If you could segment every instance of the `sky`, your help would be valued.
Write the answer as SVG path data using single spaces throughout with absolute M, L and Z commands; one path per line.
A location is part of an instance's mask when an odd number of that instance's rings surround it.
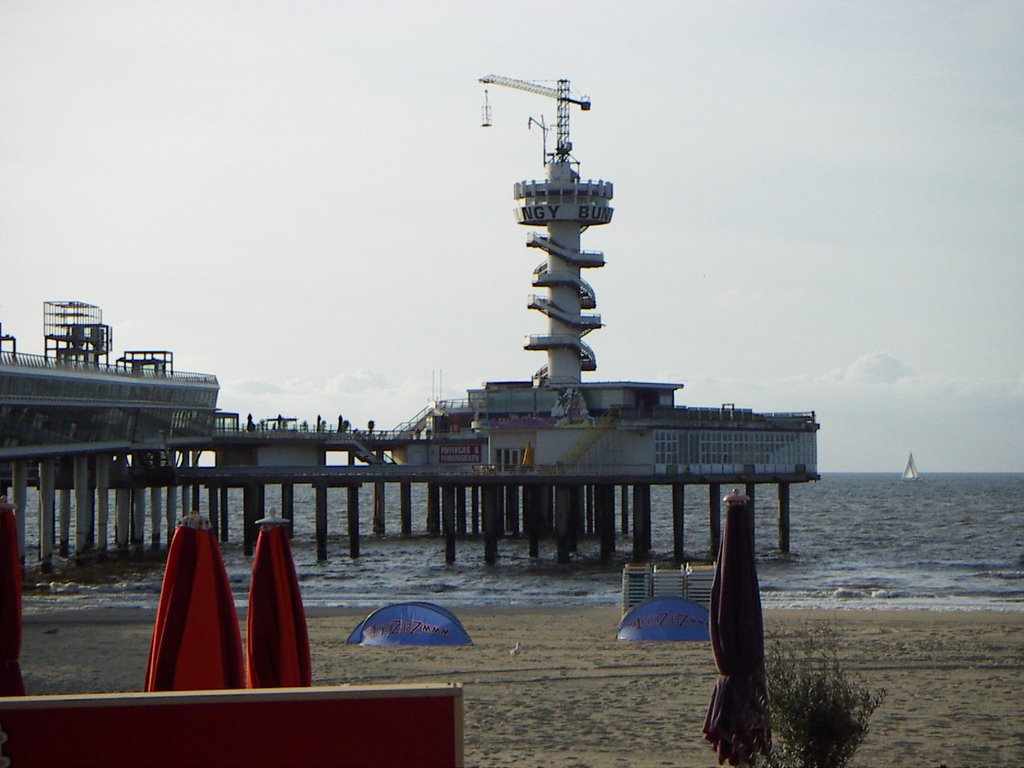
M 527 119 L 555 120 L 554 100 L 493 85 L 486 88 L 494 126 L 481 129 L 482 76 L 492 73 L 547 84 L 565 77 L 594 107 L 571 115 L 571 134 L 582 177 L 615 182 L 614 221 L 583 233 L 583 248 L 605 252 L 606 267 L 587 271 L 605 326 L 588 337 L 599 365 L 585 380 L 678 382 L 677 404 L 817 413 L 819 471 L 900 471 L 911 449 L 921 472 L 1024 470 L 1024 2 L 497 2 L 113 1 L 0 0 L 0 323 L 22 352 L 43 353 L 42 302 L 75 300 L 100 306 L 116 349 L 172 349 L 177 369 L 217 374 L 221 409 L 247 414 L 398 426 L 437 397 L 456 398 L 490 380 L 528 380 L 546 356 L 521 349 L 525 334 L 544 332 L 545 318 L 527 309 L 534 266 L 542 259 L 513 217 L 512 183 L 544 176 L 541 133 Z

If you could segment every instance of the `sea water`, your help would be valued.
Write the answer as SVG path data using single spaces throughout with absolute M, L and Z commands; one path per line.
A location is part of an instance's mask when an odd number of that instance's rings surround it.
M 755 495 L 755 538 L 762 598 L 767 608 L 999 610 L 1024 612 L 1024 474 L 935 474 L 907 483 L 894 474 L 825 474 L 820 482 L 791 486 L 791 552 L 779 552 L 776 487 L 758 484 Z M 387 537 L 371 536 L 372 484 L 361 490 L 361 558 L 349 558 L 345 489 L 330 490 L 328 561 L 317 563 L 312 488 L 295 486 L 293 552 L 306 608 L 374 607 L 394 601 L 425 600 L 455 606 L 618 605 L 621 599 L 621 572 L 632 551 L 632 537 L 619 535 L 614 559 L 601 564 L 597 538 L 582 536 L 572 564 L 556 565 L 554 539 L 541 540 L 540 558 L 530 559 L 526 537 L 500 539 L 496 565 L 485 564 L 482 538 L 459 539 L 456 564 L 446 565 L 443 538 L 425 535 L 425 500 L 422 488 L 413 488 L 413 536 L 400 537 L 398 486 L 390 487 L 385 501 Z M 166 550 L 141 557 L 110 557 L 104 562 L 84 566 L 56 560 L 51 574 L 40 571 L 33 550 L 26 553 L 25 612 L 94 607 L 156 607 Z M 707 486 L 686 486 L 684 547 L 688 561 L 711 560 Z M 239 608 L 246 606 L 251 564 L 241 545 L 241 491 L 230 491 L 231 531 L 222 551 Z M 652 487 L 652 560 L 669 565 L 672 553 L 670 488 Z M 29 547 L 36 545 L 35 497 L 30 494 L 26 524 Z M 276 506 L 274 488 L 267 487 L 267 506 Z

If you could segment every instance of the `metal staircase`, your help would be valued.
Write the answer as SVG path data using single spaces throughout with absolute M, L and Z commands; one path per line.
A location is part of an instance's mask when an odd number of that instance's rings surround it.
M 614 428 L 618 420 L 618 414 L 614 412 L 607 412 L 598 422 L 595 426 L 587 429 L 582 437 L 565 452 L 560 461 L 563 465 L 575 464 L 610 431 Z
M 575 266 L 582 268 L 592 268 L 603 267 L 605 263 L 603 251 L 584 251 L 566 248 L 547 237 L 536 232 L 529 232 L 527 238 L 527 246 L 541 249 L 550 254 L 554 255 Z
M 588 282 L 571 274 L 551 274 L 548 269 L 548 263 L 544 260 L 534 270 L 535 279 L 533 283 L 533 287 L 553 287 L 563 285 L 576 286 L 579 292 L 580 304 L 581 309 L 596 309 L 596 295 L 594 290 Z

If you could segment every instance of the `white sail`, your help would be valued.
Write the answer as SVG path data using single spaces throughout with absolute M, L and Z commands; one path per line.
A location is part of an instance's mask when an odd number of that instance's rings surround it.
M 920 477 L 914 461 L 912 453 L 909 456 L 906 467 L 902 474 L 902 480 L 916 480 Z

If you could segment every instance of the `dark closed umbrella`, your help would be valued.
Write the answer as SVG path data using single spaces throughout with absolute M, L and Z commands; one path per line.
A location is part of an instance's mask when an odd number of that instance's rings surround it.
M 719 675 L 703 729 L 704 734 L 718 754 L 719 765 L 728 760 L 731 765 L 750 764 L 755 753 L 769 754 L 771 747 L 771 737 L 768 723 L 762 611 L 755 562 L 751 512 L 748 498 L 735 490 L 726 498 L 727 516 L 713 581 L 710 605 L 710 637 Z
M 245 680 L 239 624 L 230 586 L 214 533 L 207 519 L 194 514 L 184 519 L 177 527 L 169 549 L 146 675 L 144 691 L 170 691 L 245 688 Z
M 288 538 L 287 521 L 275 516 L 272 509 L 270 516 L 258 521 L 259 531 L 250 586 L 247 631 L 247 667 L 250 688 L 311 686 L 310 650 L 304 609 Z
M 22 639 L 22 587 L 21 568 L 14 506 L 8 503 L 6 496 L 0 496 L 0 696 L 24 696 L 25 692 L 19 661 Z

